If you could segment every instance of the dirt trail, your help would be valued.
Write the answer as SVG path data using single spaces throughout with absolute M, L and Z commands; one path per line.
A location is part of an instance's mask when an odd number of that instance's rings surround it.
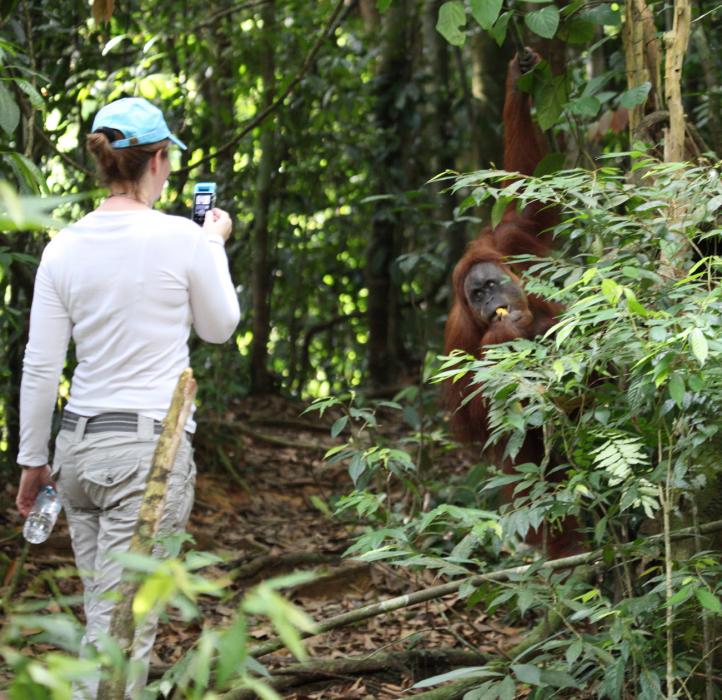
M 198 443 L 197 458 L 200 473 L 196 490 L 196 501 L 188 528 L 200 550 L 213 551 L 227 558 L 244 573 L 233 581 L 231 601 L 203 600 L 204 624 L 221 625 L 234 614 L 234 603 L 246 589 L 261 580 L 290 571 L 316 569 L 319 578 L 286 594 L 316 620 L 439 583 L 430 572 L 413 573 L 380 563 L 365 564 L 340 557 L 353 539 L 352 527 L 322 512 L 333 496 L 351 491 L 351 483 L 344 466 L 329 468 L 322 463 L 323 447 L 332 444 L 327 432 L 299 427 L 297 408 L 272 401 L 264 405 L 253 404 L 254 416 L 265 415 L 281 421 L 251 422 L 248 405 L 235 407 L 233 418 L 206 426 L 206 437 Z M 393 655 L 385 670 L 330 670 L 324 679 L 280 691 L 285 698 L 361 699 L 410 697 L 409 687 L 422 678 L 445 670 L 415 651 L 444 649 L 495 654 L 519 641 L 520 629 L 505 626 L 479 610 L 468 610 L 454 597 L 404 609 L 314 637 L 304 642 L 312 659 L 374 659 L 379 653 Z M 14 596 L 48 598 L 48 584 L 38 583 L 37 574 L 49 568 L 73 567 L 66 525 L 61 521 L 49 542 L 33 549 L 25 565 L 28 576 Z M 160 627 L 152 661 L 156 671 L 176 661 L 194 642 L 201 628 L 171 616 Z M 287 653 L 280 651 L 261 659 L 272 673 L 294 661 Z M 79 580 L 73 575 L 58 581 L 58 592 L 68 595 L 80 592 Z M 262 622 L 250 631 L 258 643 L 275 636 L 269 624 Z M 16 538 L 3 543 L 2 551 L 12 559 L 17 557 L 22 540 Z M 216 462 L 218 471 L 207 473 L 204 463 Z M 277 444 L 252 436 L 252 432 L 275 439 Z M 17 527 L 20 521 L 5 513 L 12 521 L 0 524 Z M 215 451 L 222 444 L 223 463 Z M 78 603 L 72 608 L 78 616 L 81 608 Z M 320 422 L 314 417 L 305 420 L 312 424 Z

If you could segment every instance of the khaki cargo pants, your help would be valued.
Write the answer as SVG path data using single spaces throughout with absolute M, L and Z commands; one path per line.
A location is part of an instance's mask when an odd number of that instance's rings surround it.
M 114 603 L 106 594 L 116 589 L 121 579 L 122 565 L 111 555 L 128 549 L 138 515 L 147 477 L 158 436 L 154 434 L 154 420 L 139 415 L 137 432 L 86 432 L 87 418 L 81 418 L 73 430 L 61 430 L 57 438 L 52 471 L 68 522 L 76 563 L 83 581 L 86 624 L 83 646 L 85 650 L 107 632 Z M 169 480 L 167 495 L 160 527 L 160 533 L 183 531 L 189 517 L 193 501 L 196 471 L 189 439 L 182 439 Z M 138 699 L 147 680 L 149 658 L 155 638 L 157 622 L 157 618 L 147 621 L 136 633 L 132 657 L 140 662 L 132 665 L 126 697 Z M 95 700 L 99 678 L 95 675 L 74 687 L 73 699 Z M 154 555 L 163 556 L 162 548 L 157 546 Z

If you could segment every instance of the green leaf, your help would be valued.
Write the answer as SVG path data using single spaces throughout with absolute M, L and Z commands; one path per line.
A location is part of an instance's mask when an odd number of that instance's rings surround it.
M 456 0 L 452 0 L 445 3 L 440 7 L 436 29 L 449 43 L 455 46 L 461 46 L 465 43 L 466 35 L 461 30 L 466 24 L 466 15 L 463 2 Z
M 598 113 L 601 106 L 600 100 L 593 96 L 589 95 L 590 96 L 581 96 L 570 101 L 567 106 L 567 107 L 571 113 L 584 117 L 595 117 Z
M 585 18 L 593 23 L 605 26 L 620 26 L 621 22 L 621 12 L 618 5 L 617 9 L 613 9 L 611 4 L 606 4 L 589 8 L 584 14 Z
M 349 468 L 349 474 L 355 486 L 360 477 L 366 469 L 367 464 L 361 453 L 355 453 L 352 459 Z
M 717 596 L 716 596 L 707 589 L 702 587 L 695 589 L 695 594 L 702 607 L 715 613 L 716 614 L 722 614 L 722 604 Z
M 501 46 L 504 42 L 506 38 L 508 24 L 512 16 L 512 12 L 509 11 L 502 13 L 490 31 L 491 36 L 494 38 L 498 46 Z
M 579 658 L 583 650 L 583 643 L 581 639 L 577 639 L 570 644 L 566 651 L 565 658 L 567 665 L 570 666 Z
M 427 678 L 414 684 L 411 688 L 423 688 L 435 685 L 451 680 L 457 680 L 463 678 L 477 678 L 481 679 L 497 677 L 501 676 L 500 672 L 491 670 L 486 666 L 479 666 L 475 667 L 467 667 L 447 672 Z
M 559 11 L 554 5 L 550 5 L 543 8 L 527 13 L 524 18 L 526 26 L 534 33 L 541 37 L 549 39 L 553 38 L 558 28 L 560 19 Z
M 43 98 L 33 85 L 28 81 L 22 78 L 15 78 L 15 83 L 28 97 L 32 106 L 36 109 L 41 110 L 45 110 L 45 103 Z
M 560 689 L 567 688 L 578 688 L 578 684 L 572 675 L 564 671 L 552 669 L 545 669 L 541 671 L 541 682 Z
M 503 2 L 502 0 L 470 0 L 471 9 L 471 13 L 474 18 L 484 30 L 489 30 L 494 24 L 499 16 Z
M 674 372 L 670 377 L 668 388 L 670 396 L 675 403 L 680 408 L 682 408 L 685 391 L 685 387 L 684 382 L 680 374 Z
M 523 615 L 530 608 L 533 603 L 535 598 L 535 592 L 531 589 L 525 588 L 520 590 L 517 596 L 517 604 L 520 614 Z
M 512 677 L 508 676 L 502 682 L 499 687 L 498 694 L 499 700 L 515 700 L 516 696 L 516 685 Z
M 696 359 L 699 361 L 700 365 L 704 365 L 708 355 L 708 344 L 706 338 L 700 328 L 695 328 L 690 332 L 688 337 L 691 350 Z
M 6 86 L 4 82 L 0 81 L 0 127 L 11 137 L 18 125 L 20 118 L 20 110 L 12 95 Z
M 620 106 L 630 109 L 645 102 L 648 94 L 651 88 L 651 82 L 648 81 L 640 85 L 629 89 L 621 94 L 619 102 Z
M 595 24 L 588 19 L 577 16 L 573 16 L 565 21 L 559 31 L 558 39 L 559 38 L 570 44 L 589 44 L 594 40 Z
M 549 81 L 545 81 L 535 93 L 537 104 L 537 118 L 539 125 L 543 130 L 547 130 L 556 123 L 564 108 L 567 103 L 567 85 L 565 75 L 559 75 L 554 77 Z
M 387 11 L 391 4 L 392 0 L 377 0 L 377 8 L 380 13 L 383 13 Z
M 686 585 L 681 588 L 669 599 L 668 604 L 669 606 L 673 607 L 687 601 L 690 598 L 694 591 L 694 586 L 690 585 Z
M 512 201 L 510 198 L 501 196 L 497 199 L 492 207 L 491 216 L 491 223 L 492 227 L 496 227 L 500 222 L 507 208 Z
M 558 172 L 560 170 L 565 166 L 566 154 L 556 152 L 547 154 L 536 167 L 533 174 L 536 177 L 540 177 Z
M 332 426 L 330 432 L 332 437 L 337 437 L 344 429 L 348 421 L 348 416 L 344 415 L 337 419 Z
M 529 664 L 512 664 L 511 668 L 520 682 L 530 685 L 539 685 L 541 682 L 541 670 L 536 666 Z

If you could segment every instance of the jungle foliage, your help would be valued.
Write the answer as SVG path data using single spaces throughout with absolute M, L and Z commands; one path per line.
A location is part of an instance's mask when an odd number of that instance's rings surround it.
M 174 174 L 159 206 L 170 213 L 187 214 L 193 181 L 212 179 L 237 225 L 228 252 L 245 315 L 234 342 L 219 348 L 192 346 L 203 412 L 218 413 L 247 392 L 278 391 L 316 401 L 316 409 L 341 411 L 332 433 L 352 437 L 327 458 L 347 461 L 355 490 L 337 500 L 337 518 L 353 511 L 367 527 L 348 553 L 410 567 L 433 567 L 446 577 L 469 576 L 530 559 L 520 542 L 529 528 L 573 514 L 583 521 L 596 555 L 576 577 L 539 567 L 501 582 L 467 583 L 459 591 L 469 604 L 505 610 L 511 619 L 545 618 L 550 631 L 509 659 L 427 680 L 419 689 L 449 680 L 470 699 L 509 699 L 526 686 L 532 698 L 567 697 L 629 698 L 718 697 L 720 589 L 719 540 L 698 537 L 672 544 L 674 528 L 720 518 L 719 472 L 722 358 L 718 240 L 722 191 L 716 159 L 722 152 L 719 7 L 704 0 L 696 3 L 682 81 L 691 164 L 664 163 L 659 130 L 627 131 L 628 116 L 662 98 L 655 72 L 632 86 L 626 81 L 624 35 L 635 20 L 618 3 L 371 0 L 307 3 L 290 0 L 208 3 L 99 3 L 94 20 L 86 3 L 15 0 L 0 6 L 0 353 L 1 456 L 3 473 L 15 481 L 19 383 L 35 266 L 49 234 L 100 200 L 82 140 L 100 104 L 130 94 L 156 100 L 189 150 L 175 155 Z M 560 207 L 554 259 L 535 261 L 525 282 L 529 290 L 566 303 L 566 312 L 549 337 L 494 347 L 481 361 L 456 356 L 437 362 L 453 265 L 483 220 L 497 221 L 509 203 L 522 198 Z M 452 449 L 429 378 L 451 378 L 472 371 L 491 406 L 493 435 L 512 455 L 528 429 L 543 429 L 548 453 L 561 457 L 570 478 L 559 483 L 548 481 L 544 464 L 526 464 L 507 476 L 482 463 L 458 482 L 434 473 L 434 456 Z M 276 594 L 282 580 L 248 593 L 229 629 L 204 631 L 193 652 L 157 686 L 179 683 L 178 698 L 246 686 L 264 697 L 277 697 L 263 683 L 264 668 L 247 653 L 247 615 L 269 615 L 288 648 L 302 657 L 299 630 L 311 630 L 311 621 Z M 0 639 L 5 662 L 15 670 L 14 697 L 67 698 L 68 683 L 88 662 L 71 659 L 80 638 L 72 621 L 23 609 L 10 616 Z M 503 69 L 515 49 L 535 44 L 546 59 L 522 84 L 535 98 L 536 116 L 554 152 L 534 176 L 509 183 L 499 171 Z M 129 558 L 127 566 L 147 576 L 138 610 L 173 604 L 191 620 L 196 596 L 221 592 L 195 573 L 213 560 L 195 552 L 160 563 Z M 19 651 L 28 627 L 71 654 L 32 659 Z M 363 388 L 396 386 L 407 378 L 422 379 L 382 406 L 363 399 Z M 675 25 L 672 5 L 650 4 L 652 34 L 657 40 Z M 384 411 L 401 411 L 409 432 L 391 441 L 378 427 Z M 677 254 L 680 240 L 688 241 L 683 275 L 666 275 L 659 262 Z M 517 502 L 496 509 L 494 495 L 505 483 L 517 484 Z M 100 652 L 103 663 L 121 663 L 111 642 Z M 394 482 L 404 486 L 404 499 L 391 499 Z

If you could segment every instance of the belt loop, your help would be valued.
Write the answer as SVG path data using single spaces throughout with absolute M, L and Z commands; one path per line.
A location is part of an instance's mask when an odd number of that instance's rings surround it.
M 154 420 L 150 416 L 138 415 L 137 432 L 137 436 L 139 440 L 143 440 L 145 441 L 154 439 Z
M 72 440 L 73 444 L 77 444 L 81 442 L 84 436 L 87 422 L 88 422 L 88 416 L 78 416 L 78 420 L 75 426 Z

